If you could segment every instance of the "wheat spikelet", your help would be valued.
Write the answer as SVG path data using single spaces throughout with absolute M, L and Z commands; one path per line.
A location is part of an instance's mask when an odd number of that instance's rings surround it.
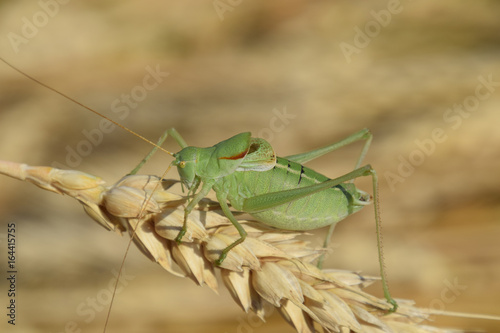
M 222 213 L 217 203 L 204 199 L 189 216 L 187 232 L 181 244 L 175 243 L 175 238 L 182 227 L 186 198 L 167 191 L 175 181 L 165 180 L 161 182 L 158 177 L 139 175 L 125 177 L 115 185 L 107 186 L 100 178 L 81 172 L 0 161 L 0 173 L 22 180 L 28 181 L 44 189 L 71 196 L 81 202 L 89 215 L 106 229 L 129 233 L 140 250 L 148 257 L 173 274 L 189 278 L 199 285 L 205 285 L 217 292 L 218 285 L 214 270 L 220 269 L 223 282 L 238 305 L 246 312 L 253 311 L 263 320 L 266 313 L 266 305 L 272 304 L 298 332 L 315 332 L 319 326 L 328 332 L 461 332 L 423 325 L 432 311 L 414 307 L 412 302 L 400 300 L 398 312 L 386 315 L 391 306 L 385 301 L 362 291 L 365 287 L 379 279 L 339 270 L 320 270 L 310 262 L 322 255 L 325 250 L 312 248 L 305 242 L 295 238 L 302 233 L 272 229 L 254 221 L 241 221 L 248 234 L 246 240 L 231 251 L 221 266 L 215 266 L 214 261 L 220 256 L 220 251 L 239 237 L 238 233 Z

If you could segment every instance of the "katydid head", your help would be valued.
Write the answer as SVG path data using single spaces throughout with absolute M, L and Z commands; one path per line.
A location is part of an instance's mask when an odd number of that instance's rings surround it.
M 232 173 L 241 165 L 249 150 L 250 142 L 250 133 L 241 133 L 217 144 L 211 147 L 204 148 L 188 146 L 173 155 L 176 159 L 171 163 L 176 166 L 180 177 L 181 183 L 189 190 L 198 186 L 201 181 L 220 178 Z
M 198 183 L 196 180 L 196 170 L 197 156 L 197 152 L 199 148 L 193 147 L 186 147 L 179 152 L 174 154 L 175 159 L 172 163 L 176 166 L 180 177 L 181 182 L 188 190 Z

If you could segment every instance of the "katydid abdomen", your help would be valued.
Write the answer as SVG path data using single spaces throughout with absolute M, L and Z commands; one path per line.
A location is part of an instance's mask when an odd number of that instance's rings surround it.
M 280 229 L 297 230 L 309 230 L 319 228 L 336 223 L 351 214 L 358 211 L 365 205 L 370 202 L 370 196 L 366 193 L 357 189 L 352 183 L 343 183 L 293 201 L 285 203 L 275 207 L 253 212 L 247 212 L 263 223 Z M 222 180 L 224 187 L 228 189 L 228 200 L 235 209 L 244 211 L 244 199 L 268 193 L 295 189 L 321 183 L 331 179 L 300 164 L 278 156 L 275 167 L 270 170 L 262 172 L 256 171 L 247 171 L 235 172 Z

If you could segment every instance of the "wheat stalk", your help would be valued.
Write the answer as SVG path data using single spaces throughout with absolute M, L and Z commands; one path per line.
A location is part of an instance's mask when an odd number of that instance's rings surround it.
M 246 312 L 253 311 L 263 320 L 269 304 L 273 305 L 298 332 L 316 332 L 315 327 L 321 327 L 328 332 L 461 332 L 454 330 L 442 329 L 424 325 L 433 311 L 415 307 L 411 301 L 398 300 L 399 308 L 396 313 L 387 314 L 391 306 L 386 301 L 365 293 L 362 289 L 379 279 L 360 275 L 354 272 L 338 270 L 321 270 L 310 263 L 324 253 L 323 249 L 312 248 L 306 242 L 296 239 L 302 233 L 273 229 L 254 221 L 240 221 L 249 235 L 246 240 L 231 251 L 221 266 L 215 266 L 214 261 L 219 257 L 220 251 L 239 237 L 238 233 L 221 211 L 217 203 L 204 199 L 189 216 L 187 232 L 180 245 L 174 240 L 182 226 L 186 198 L 166 191 L 177 181 L 167 180 L 160 181 L 159 177 L 141 175 L 127 176 L 112 186 L 107 186 L 102 179 L 79 171 L 57 169 L 49 167 L 35 167 L 17 163 L 0 161 L 0 173 L 33 183 L 41 188 L 70 196 L 80 201 L 88 215 L 108 230 L 114 230 L 120 233 L 127 231 L 139 249 L 147 256 L 172 274 L 189 278 L 199 285 L 205 285 L 216 291 L 218 287 L 215 271 L 220 269 L 223 282 L 238 305 Z

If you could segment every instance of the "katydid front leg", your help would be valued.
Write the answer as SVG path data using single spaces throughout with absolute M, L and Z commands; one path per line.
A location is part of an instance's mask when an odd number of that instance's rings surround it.
M 181 243 L 182 239 L 185 234 L 187 230 L 187 220 L 189 215 L 197 204 L 209 193 L 213 186 L 214 181 L 205 181 L 201 189 L 191 200 L 186 207 L 184 211 L 184 215 L 183 226 L 175 240 L 177 243 Z M 194 189 L 195 191 L 196 189 L 199 184 L 198 183 Z
M 236 246 L 244 241 L 247 235 L 247 234 L 243 227 L 238 222 L 230 210 L 227 204 L 227 194 L 224 194 L 223 191 L 216 191 L 217 199 L 220 205 L 223 212 L 230 221 L 239 232 L 240 238 L 235 241 L 227 247 L 223 249 L 219 257 L 215 262 L 216 265 L 220 265 L 225 259 L 230 251 Z M 204 198 L 212 188 L 215 182 L 211 181 L 212 182 L 205 182 L 202 187 L 202 188 L 193 198 L 189 203 L 185 209 L 184 214 L 184 221 L 183 226 L 181 230 L 175 240 L 177 243 L 181 243 L 181 241 L 187 230 L 187 219 L 189 215 L 200 200 Z

